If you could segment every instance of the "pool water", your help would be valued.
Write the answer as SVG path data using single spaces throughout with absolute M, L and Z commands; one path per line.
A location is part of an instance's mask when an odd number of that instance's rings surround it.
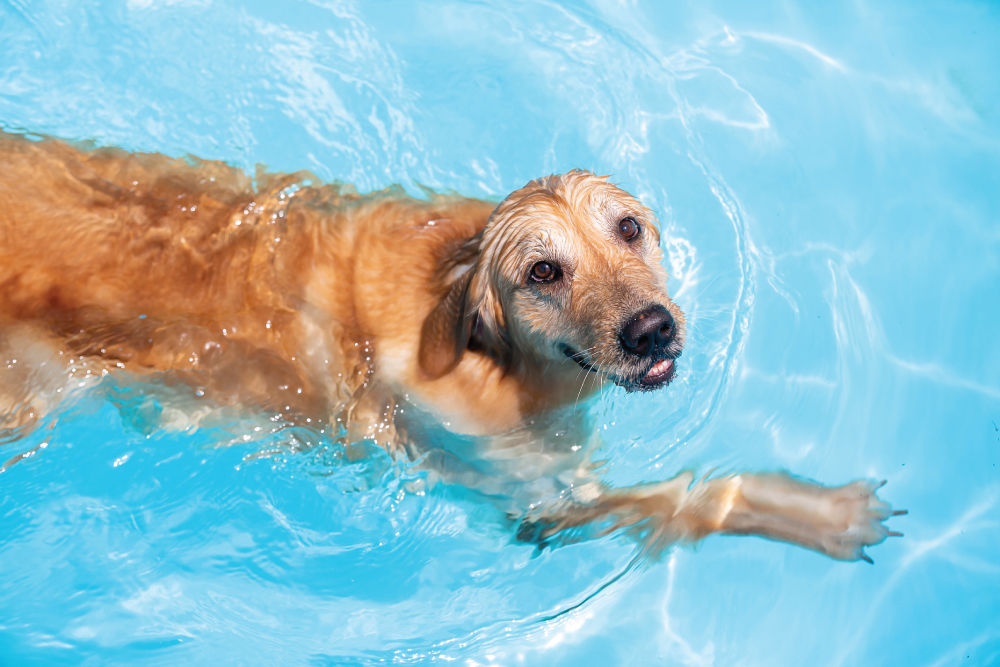
M 580 167 L 607 174 L 658 212 L 663 223 L 671 290 L 689 318 L 689 337 L 677 380 L 663 393 L 637 395 L 608 391 L 590 406 L 604 434 L 603 475 L 617 484 L 663 479 L 680 471 L 788 470 L 831 484 L 866 476 L 890 481 L 881 495 L 911 514 L 891 522 L 907 536 L 871 549 L 875 565 L 840 563 L 798 548 L 750 538 L 712 538 L 649 563 L 620 535 L 541 552 L 516 542 L 504 517 L 458 488 L 422 490 L 418 471 L 379 452 L 350 463 L 332 446 L 297 448 L 289 431 L 261 429 L 252 418 L 209 429 L 165 430 L 155 426 L 174 389 L 106 380 L 67 402 L 34 432 L 6 434 L 0 446 L 0 663 L 327 664 L 458 661 L 462 664 L 983 665 L 1000 663 L 1000 67 L 1000 6 L 989 2 L 864 3 L 446 2 L 385 3 L 152 0 L 94 3 L 0 1 L 0 127 L 135 149 L 222 159 L 244 168 L 303 169 L 368 190 L 398 183 L 417 195 L 423 186 L 495 199 L 539 175 Z

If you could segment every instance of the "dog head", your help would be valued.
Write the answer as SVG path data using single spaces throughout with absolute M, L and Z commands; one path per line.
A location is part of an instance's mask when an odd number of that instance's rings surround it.
M 623 190 L 588 172 L 575 170 L 563 175 L 541 178 L 510 194 L 493 212 L 483 232 L 454 254 L 449 266 L 452 278 L 447 294 L 425 322 L 420 364 L 430 375 L 440 375 L 456 365 L 466 348 L 484 352 L 506 367 L 595 373 L 633 391 L 663 387 L 674 375 L 674 360 L 681 352 L 684 335 L 684 316 L 667 295 L 657 223 L 652 212 Z

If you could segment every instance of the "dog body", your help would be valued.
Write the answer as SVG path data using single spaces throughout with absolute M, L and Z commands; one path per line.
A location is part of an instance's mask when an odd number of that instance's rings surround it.
M 594 440 L 577 404 L 610 381 L 632 390 L 656 390 L 669 382 L 684 341 L 684 316 L 668 296 L 655 217 L 645 206 L 604 179 L 579 171 L 533 181 L 498 204 L 442 194 L 416 200 L 395 189 L 363 196 L 344 186 L 313 184 L 308 173 L 248 176 L 226 165 L 108 149 L 86 150 L 47 138 L 38 142 L 0 133 L 0 330 L 7 350 L 20 347 L 16 340 L 50 340 L 71 375 L 125 371 L 182 383 L 219 406 L 250 406 L 351 442 L 366 439 L 412 455 L 427 448 L 428 421 L 476 442 L 481 455 L 496 465 L 487 473 L 468 466 L 440 466 L 447 476 L 491 495 L 503 488 L 524 519 L 519 537 L 543 543 L 571 528 L 594 525 L 601 532 L 627 526 L 651 548 L 716 532 L 750 533 L 797 543 L 843 559 L 863 558 L 863 547 L 884 540 L 889 510 L 866 482 L 831 489 L 780 475 L 738 475 L 693 483 L 690 475 L 630 489 L 611 489 L 594 477 L 587 454 Z M 31 391 L 6 389 L 9 404 L 37 401 L 29 415 L 45 410 L 41 383 Z M 37 376 L 8 368 L 8 388 Z M 508 482 L 530 491 L 515 498 Z M 0 393 L 0 428 L 5 411 Z

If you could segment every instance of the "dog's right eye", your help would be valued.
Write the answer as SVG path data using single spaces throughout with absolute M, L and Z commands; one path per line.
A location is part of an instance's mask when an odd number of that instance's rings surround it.
M 548 283 L 557 279 L 561 273 L 558 265 L 545 261 L 541 261 L 532 266 L 529 276 L 533 282 L 542 283 Z

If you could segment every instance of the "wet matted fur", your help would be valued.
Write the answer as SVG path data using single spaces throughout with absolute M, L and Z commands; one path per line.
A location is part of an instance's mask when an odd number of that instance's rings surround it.
M 315 184 L 309 173 L 247 175 L 222 163 L 76 146 L 0 133 L 0 352 L 23 351 L 30 368 L 7 366 L 0 391 L 0 427 L 25 427 L 78 375 L 124 371 L 189 384 L 215 406 L 240 406 L 335 434 L 348 442 L 368 439 L 394 451 L 421 452 L 434 427 L 468 438 L 494 465 L 487 475 L 471 466 L 441 466 L 435 473 L 509 501 L 506 508 L 520 519 L 519 538 L 543 544 L 571 530 L 593 527 L 592 534 L 626 527 L 650 549 L 715 533 L 754 534 L 795 543 L 844 560 L 867 558 L 862 550 L 892 534 L 882 522 L 893 513 L 869 481 L 828 488 L 783 474 L 735 474 L 696 482 L 688 472 L 663 482 L 615 490 L 594 475 L 588 456 L 594 446 L 591 429 L 574 406 L 610 381 L 633 391 L 652 391 L 669 384 L 684 343 L 684 316 L 667 294 L 658 223 L 649 208 L 605 179 L 581 170 L 537 179 L 512 193 L 499 204 L 450 195 L 411 198 L 397 188 L 364 196 L 345 186 Z

